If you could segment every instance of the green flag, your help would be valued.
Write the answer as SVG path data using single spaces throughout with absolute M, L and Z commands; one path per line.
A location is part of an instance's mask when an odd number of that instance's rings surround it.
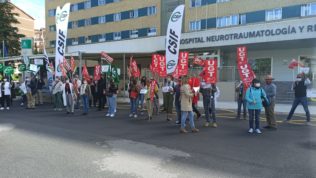
M 117 67 L 113 67 L 112 70 L 112 77 L 115 83 L 118 84 L 119 82 L 119 78 L 118 74 Z

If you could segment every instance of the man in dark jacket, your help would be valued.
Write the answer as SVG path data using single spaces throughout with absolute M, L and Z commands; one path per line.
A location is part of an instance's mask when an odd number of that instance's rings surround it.
M 97 93 L 99 101 L 99 111 L 101 111 L 104 107 L 106 103 L 106 77 L 103 75 L 102 75 L 100 80 L 98 80 L 97 87 Z
M 38 104 L 42 105 L 43 103 L 43 97 L 42 90 L 45 84 L 45 82 L 40 78 L 36 77 L 36 84 L 37 88 L 36 99 L 36 105 L 40 105 Z
M 310 125 L 310 113 L 308 108 L 307 93 L 307 86 L 311 84 L 311 81 L 309 80 L 310 79 L 305 77 L 304 73 L 300 74 L 298 74 L 296 80 L 293 84 L 292 86 L 292 90 L 294 90 L 295 98 L 293 102 L 292 107 L 288 116 L 286 120 L 286 122 L 291 120 L 297 106 L 301 103 L 306 113 L 306 124 L 309 125 Z

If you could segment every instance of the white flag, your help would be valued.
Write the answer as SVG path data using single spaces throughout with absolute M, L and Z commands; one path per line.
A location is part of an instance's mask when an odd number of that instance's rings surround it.
M 56 52 L 55 59 L 55 76 L 62 76 L 62 72 L 60 68 L 60 63 L 62 63 L 63 62 L 66 46 L 67 33 L 68 27 L 68 23 L 70 8 L 70 3 L 67 3 L 61 8 L 58 6 L 56 10 L 56 37 L 55 54 Z
M 177 66 L 179 53 L 180 44 L 180 40 L 182 28 L 182 24 L 185 6 L 183 5 L 179 5 L 173 12 L 169 20 L 167 31 L 166 42 L 166 68 L 167 74 L 170 74 L 174 72 Z

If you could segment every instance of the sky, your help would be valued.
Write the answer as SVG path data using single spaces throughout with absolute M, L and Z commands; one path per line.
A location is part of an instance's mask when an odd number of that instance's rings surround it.
M 11 0 L 11 2 L 27 13 L 35 19 L 35 29 L 45 28 L 45 0 Z

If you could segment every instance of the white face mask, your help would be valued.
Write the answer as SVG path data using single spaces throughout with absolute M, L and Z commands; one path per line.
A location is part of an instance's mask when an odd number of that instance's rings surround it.
M 255 86 L 255 87 L 259 88 L 261 86 L 260 83 L 256 83 Z
M 4 82 L 8 81 L 6 80 L 8 79 L 4 79 Z
M 303 79 L 301 78 L 296 78 L 296 81 L 301 81 Z
M 66 83 L 69 83 L 69 80 L 66 80 Z

